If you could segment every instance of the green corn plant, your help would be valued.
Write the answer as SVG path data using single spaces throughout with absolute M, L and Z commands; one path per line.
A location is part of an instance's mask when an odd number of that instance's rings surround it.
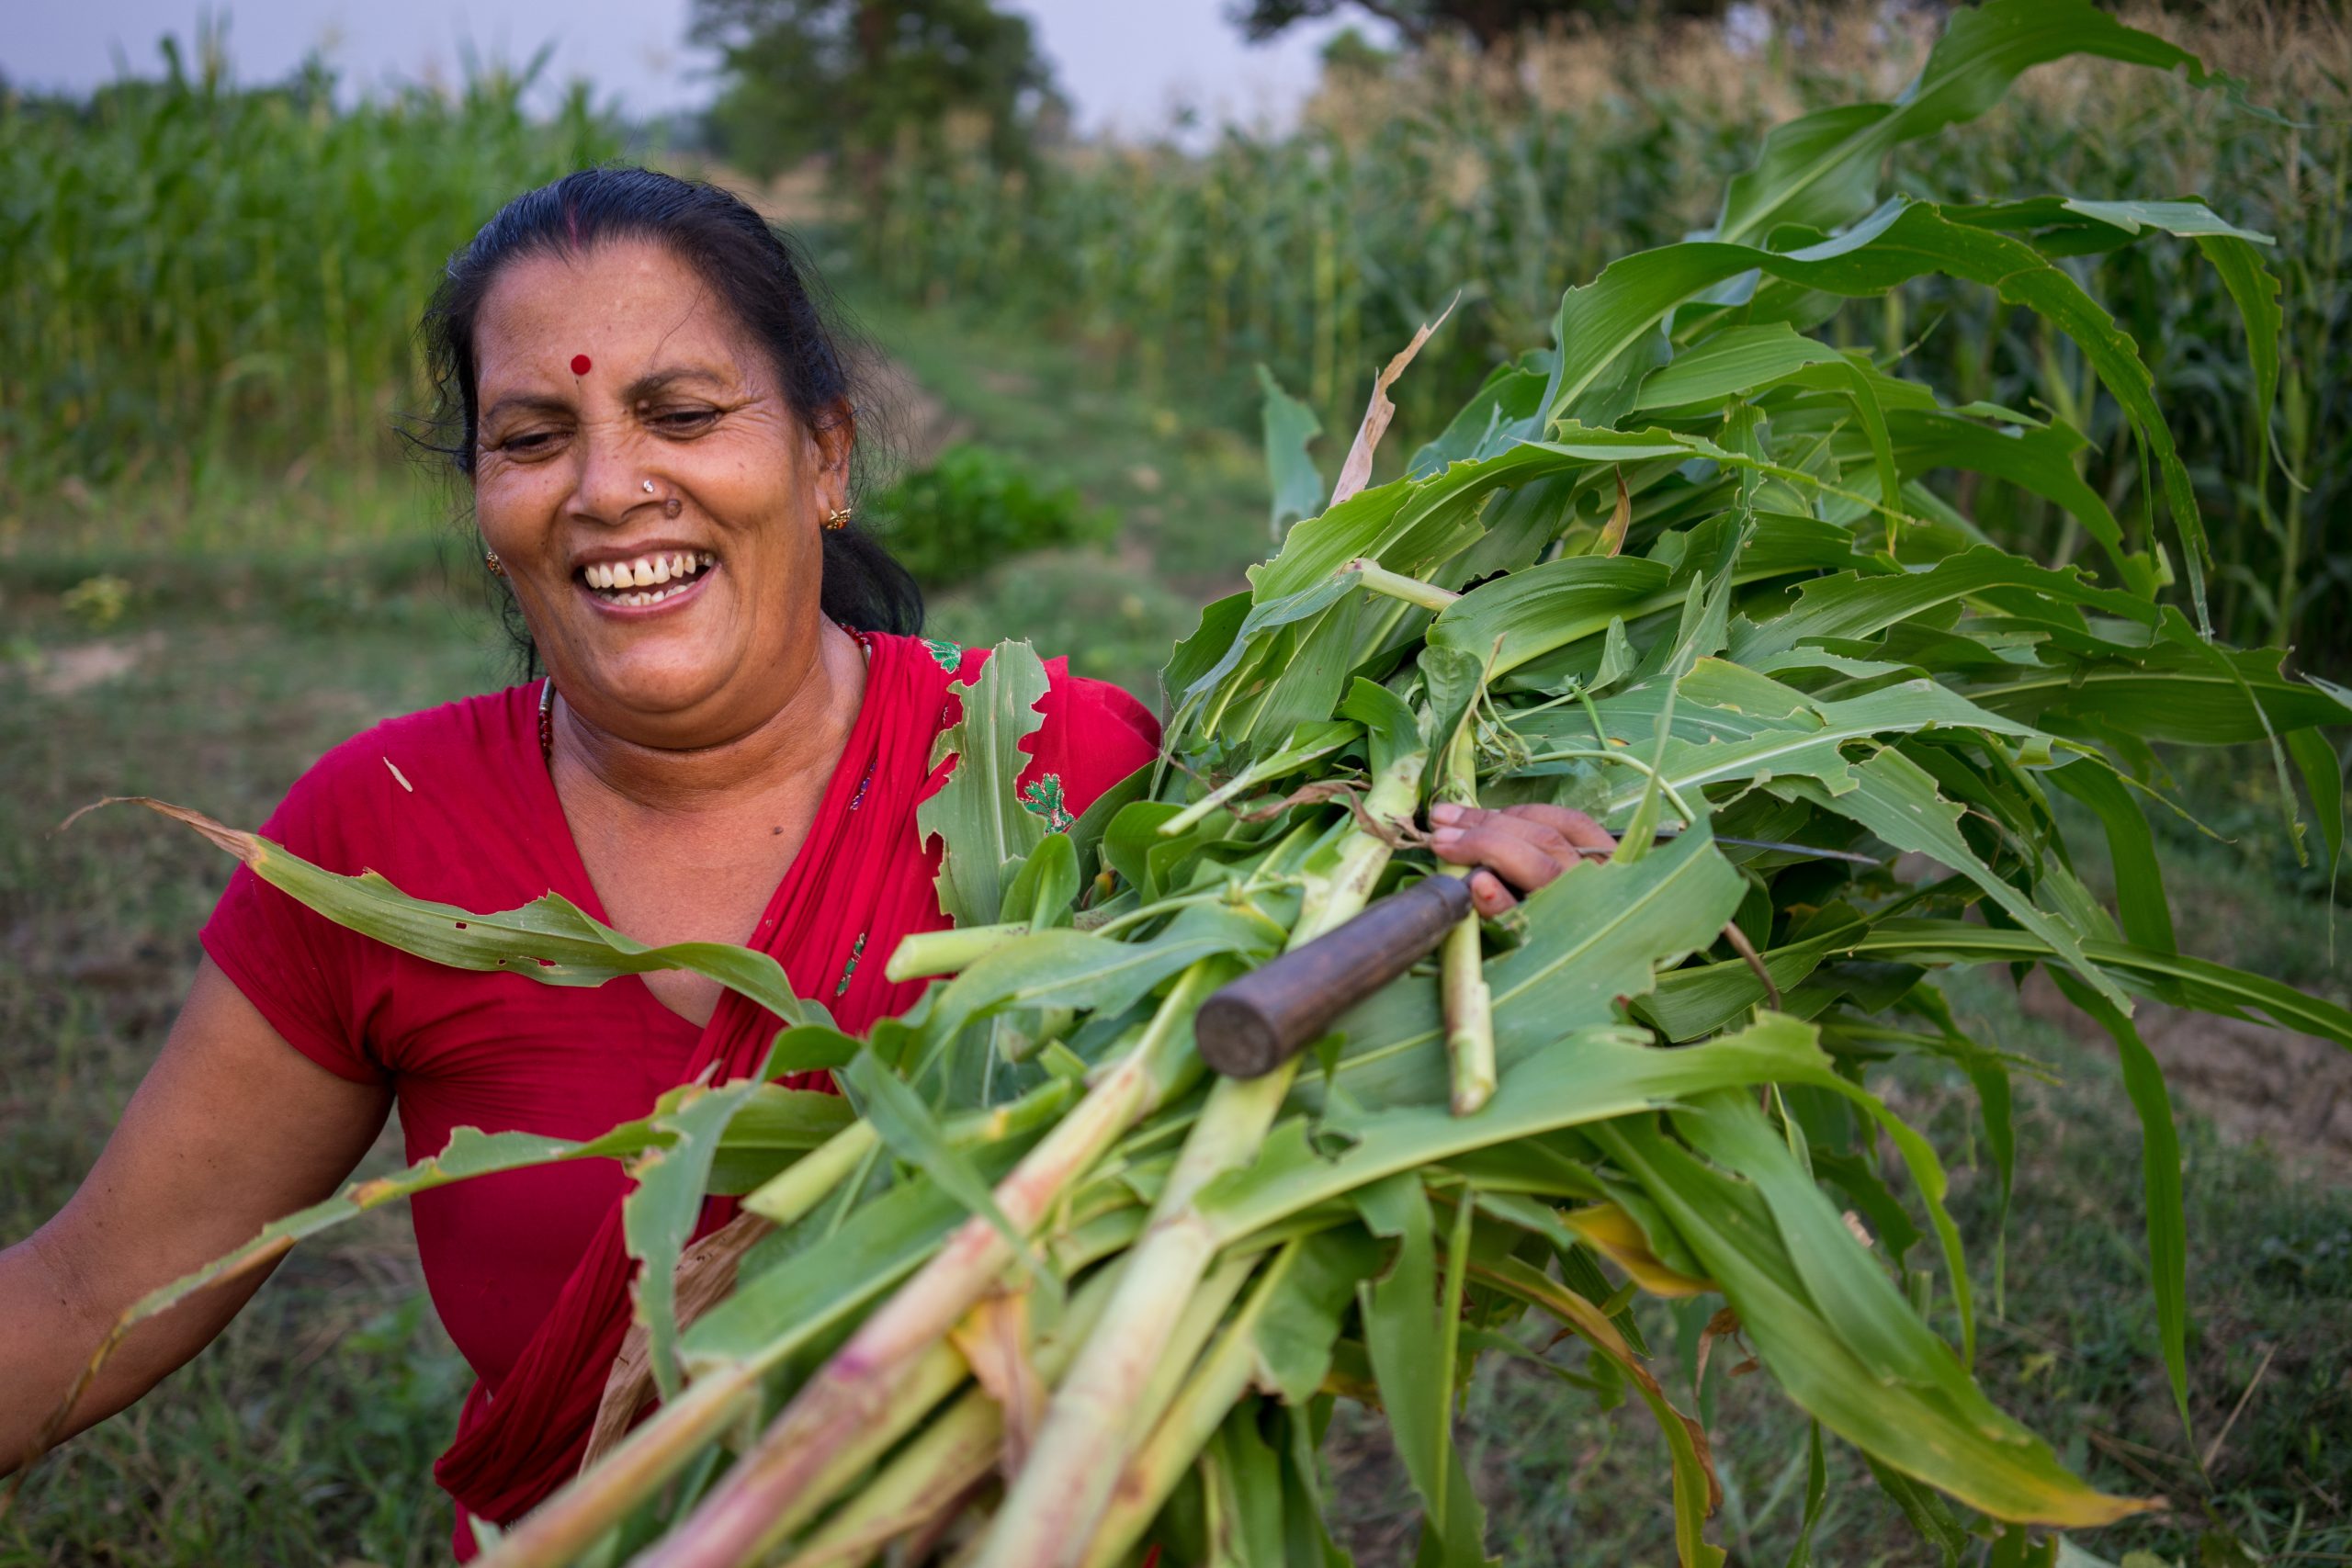
M 2208 548 L 2192 485 L 2138 347 L 2061 262 L 2149 245 L 2193 247 L 2241 305 L 2266 420 L 2280 320 L 2262 240 L 2198 202 L 2038 198 L 1962 206 L 1881 195 L 1877 171 L 1894 145 L 1984 111 L 2027 65 L 2078 51 L 2196 74 L 2195 60 L 2082 4 L 2002 0 L 1958 17 L 1902 98 L 1824 111 L 1778 128 L 1702 237 L 1624 257 L 1560 299 L 1551 346 L 1500 367 L 1392 482 L 1351 474 L 1171 658 L 1167 755 L 1051 834 L 1013 796 L 1044 671 L 1024 644 L 1002 644 L 966 697 L 956 775 L 922 818 L 944 843 L 941 897 L 957 929 L 907 940 L 890 973 L 944 977 L 907 1013 L 851 1039 L 762 956 L 718 943 L 646 948 L 555 897 L 492 916 L 423 902 L 168 807 L 287 893 L 351 927 L 435 961 L 580 986 L 659 967 L 694 969 L 771 1008 L 784 1024 L 754 1079 L 673 1090 L 648 1117 L 586 1143 L 460 1132 L 442 1156 L 273 1224 L 241 1252 L 138 1304 L 125 1325 L 374 1205 L 484 1170 L 650 1152 L 624 1216 L 658 1410 L 493 1544 L 495 1564 L 1124 1564 L 1148 1543 L 1181 1563 L 1338 1562 L 1316 1445 L 1338 1397 L 1377 1404 L 1422 1511 L 1422 1562 L 1484 1563 L 1484 1519 L 1451 1430 L 1455 1400 L 1479 1355 L 1537 1355 L 1509 1330 L 1534 1314 L 1582 1345 L 1586 1383 L 1637 1394 L 1666 1438 L 1679 1561 L 1719 1564 L 1709 1438 L 1653 1372 L 1632 1296 L 1717 1297 L 1769 1378 L 1934 1531 L 1992 1537 L 1995 1562 L 2052 1561 L 2055 1532 L 2106 1527 L 2154 1505 L 2097 1491 L 1978 1386 L 1975 1249 L 1946 1210 L 1943 1156 L 1872 1087 L 1890 1060 L 1934 1057 L 1965 1071 L 2002 1190 L 2013 1176 L 2007 1055 L 1960 1030 L 1934 976 L 1957 964 L 2039 965 L 2112 1036 L 2142 1127 L 2158 1348 L 2185 1426 L 2188 1307 L 2178 1145 L 2161 1072 L 2131 1021 L 2142 998 L 2252 1017 L 2352 1045 L 2352 1012 L 2180 950 L 2154 846 L 2154 744 L 2256 746 L 2310 793 L 2326 857 L 2342 852 L 2344 784 L 2322 728 L 2352 723 L 2352 695 L 2204 632 Z M 1258 1079 L 1205 1079 L 1191 1032 L 1204 995 L 1437 868 L 1419 829 L 1430 802 L 1566 804 L 1615 829 L 1620 842 L 1358 1004 L 1306 1055 Z M 2166 537 L 2131 533 L 2076 469 L 2072 429 L 1938 389 L 1810 334 L 1841 299 L 1883 300 L 1917 278 L 1982 289 L 2047 323 L 2120 410 L 2168 503 Z M 2087 540 L 2087 563 L 2046 566 L 1993 545 L 1939 486 L 1951 474 L 2061 510 Z M 705 1191 L 738 1192 L 751 1215 L 731 1293 L 685 1323 L 672 1280 Z M 2096 820 L 2116 873 L 2111 906 L 2079 876 L 2066 821 Z M 836 1073 L 841 1102 L 766 1081 L 811 1067 Z
M 390 454 L 388 420 L 425 402 L 413 340 L 418 290 L 508 196 L 622 152 L 620 127 L 576 87 L 551 118 L 530 118 L 524 103 L 548 56 L 514 70 L 469 60 L 461 83 L 385 90 L 337 109 L 335 75 L 315 57 L 280 84 L 241 86 L 230 72 L 225 23 L 200 26 L 190 50 L 166 36 L 161 79 L 123 78 L 80 99 L 44 96 L 0 83 L 0 175 L 18 195 L 0 214 L 0 511 L 56 513 L 59 486 L 162 482 L 198 491 L 209 475 L 343 465 L 372 472 Z

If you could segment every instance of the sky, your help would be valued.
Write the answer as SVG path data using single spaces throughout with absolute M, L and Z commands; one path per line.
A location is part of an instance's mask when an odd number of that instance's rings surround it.
M 245 0 L 200 7 L 197 0 L 6 0 L 11 17 L 0 32 L 0 74 L 28 87 L 85 89 L 114 77 L 124 61 L 139 75 L 161 71 L 155 42 L 168 31 L 192 40 L 200 8 L 228 16 L 228 52 L 239 79 L 252 84 L 285 75 L 313 48 L 322 48 L 350 85 L 363 88 L 394 79 L 448 79 L 458 74 L 466 46 L 488 59 L 520 64 L 546 41 L 556 44 L 546 76 L 551 86 L 582 74 L 632 116 L 654 115 L 707 101 L 709 59 L 684 43 L 691 0 Z M 1004 0 L 1032 17 L 1084 132 L 1150 133 L 1165 126 L 1175 105 L 1190 104 L 1208 121 L 1287 119 L 1314 84 L 1319 44 L 1342 23 L 1306 24 L 1268 45 L 1248 46 L 1222 16 L 1225 0 Z

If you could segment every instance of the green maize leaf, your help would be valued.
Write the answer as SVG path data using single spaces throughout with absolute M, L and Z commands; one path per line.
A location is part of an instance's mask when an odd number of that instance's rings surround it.
M 1109 825 L 1125 807 L 1145 797 L 1152 784 L 1154 764 L 1144 764 L 1096 797 L 1067 831 L 1073 846 L 1082 888 L 1095 870 L 1100 846 Z
M 2333 893 L 2342 859 L 2346 834 L 2346 792 L 2341 761 L 2334 746 L 2313 729 L 2298 729 L 2284 737 L 2287 748 L 2297 765 L 2312 800 L 2329 860 L 2329 884 L 2331 898 L 2330 955 L 2333 959 Z
M 2233 233 L 2198 237 L 2196 241 L 2238 307 L 2255 371 L 2251 411 L 2266 449 L 2292 482 L 2300 482 L 2285 464 L 2271 427 L 2279 378 L 2279 339 L 2283 326 L 2279 278 L 2264 265 L 2252 242 L 2256 236 Z
M 688 942 L 654 946 L 639 943 L 595 920 L 560 896 L 549 894 L 518 909 L 488 915 L 409 897 L 375 872 L 350 877 L 326 872 L 254 833 L 231 829 L 197 812 L 147 797 L 121 797 L 181 822 L 241 861 L 256 875 L 331 920 L 413 955 L 462 970 L 507 970 L 551 986 L 597 986 L 618 976 L 681 968 L 702 976 L 760 1004 L 792 1024 L 830 1023 L 823 1008 L 794 997 L 781 965 L 765 954 L 729 943 Z
M 2229 1017 L 2245 1018 L 2258 1012 L 2282 1029 L 2323 1036 L 2352 1048 L 2352 1010 L 2265 977 L 2204 960 L 2120 942 L 2086 939 L 2080 945 L 2084 954 L 2110 976 L 2152 990 L 2165 987 L 2165 1000 Z M 1839 943 L 1838 951 L 1866 957 L 1898 957 L 1907 962 L 1974 964 L 2032 962 L 2052 956 L 2053 950 L 2030 931 L 2002 930 L 1964 921 L 1902 918 L 1888 919 Z
M 1788 781 L 1782 788 L 1852 819 L 1896 849 L 1921 852 L 1968 875 L 1985 894 L 2113 1005 L 2129 1013 L 2131 1000 L 2110 977 L 2090 964 L 2076 936 L 1985 864 L 1959 832 L 1962 807 L 1941 795 L 1933 778 L 1903 752 L 1889 748 L 1853 767 L 1855 789 L 1835 795 L 1803 779 Z
M 1846 356 L 1831 345 L 1799 334 L 1783 322 L 1733 327 L 1700 341 L 1644 378 L 1634 408 L 1639 411 L 1674 408 L 1691 403 L 1716 402 L 1735 395 L 1744 395 L 1814 366 L 1846 364 Z
M 1509 575 L 1471 592 L 1435 618 L 1427 636 L 1431 648 L 1457 650 L 1500 674 L 1569 642 L 1605 632 L 1611 620 L 1640 616 L 1680 601 L 1680 592 L 1668 592 L 1668 570 L 1657 562 L 1632 558 L 1574 557 L 1545 563 Z
M 2052 256 L 2100 253 L 2138 237 L 2147 228 L 2191 239 L 2214 268 L 2238 309 L 2255 373 L 2251 410 L 2267 455 L 2278 457 L 2269 424 L 2278 389 L 2281 323 L 2278 279 L 2263 264 L 2257 246 L 2274 245 L 2273 237 L 2228 224 L 2201 201 L 2093 201 L 2052 197 L 1978 209 L 1972 220 L 1988 227 L 2033 231 L 2035 247 Z
M 2173 921 L 2148 821 L 2139 803 L 2120 776 L 2099 758 L 2081 758 L 2049 772 L 2048 778 L 2097 813 L 2105 829 L 2116 886 L 2116 902 L 2125 937 L 2139 946 L 2170 953 L 2177 948 Z
M 1016 863 L 1000 902 L 1000 916 L 1006 920 L 1023 923 L 1036 931 L 1069 923 L 1080 881 L 1076 846 L 1068 833 L 1048 832 L 1035 850 Z
M 1724 240 L 1739 240 L 1785 224 L 1826 229 L 1844 223 L 1874 204 L 1881 163 L 1894 147 L 1981 115 L 1999 101 L 2017 76 L 2031 66 L 2075 54 L 2091 54 L 2168 71 L 2184 65 L 2199 85 L 2208 79 L 2197 58 L 2153 34 L 2125 26 L 2085 0 L 1995 0 L 1955 14 L 1917 78 L 1893 104 L 1862 104 L 1816 111 L 1770 131 L 1756 166 L 1732 179 L 1715 233 Z
M 1968 1530 L 1940 1497 L 1897 1470 L 1892 1469 L 1866 1453 L 1865 1458 L 1873 1477 L 1883 1493 L 1898 1507 L 1921 1540 L 1930 1544 L 1939 1552 L 1943 1568 L 1957 1568 L 1973 1543 Z
M 647 1149 L 630 1167 L 636 1184 L 622 1203 L 625 1249 L 639 1264 L 633 1292 L 635 1319 L 648 1329 L 649 1365 L 662 1400 L 675 1400 L 683 1388 L 675 1345 L 677 1335 L 675 1270 L 703 1210 L 704 1196 L 720 1138 L 757 1086 L 746 1081 L 713 1091 L 692 1087 L 664 1098 L 670 1102 L 650 1119 L 655 1131 L 671 1134 L 668 1143 Z
M 831 1234 L 791 1258 L 789 1265 L 746 1274 L 732 1294 L 710 1307 L 682 1337 L 682 1355 L 692 1376 L 736 1363 L 771 1367 L 855 1313 L 920 1266 L 972 1212 L 923 1170 L 857 1208 Z M 967 1158 L 983 1188 L 991 1190 L 1035 1141 L 1038 1130 L 1029 1130 L 969 1150 Z
M 999 643 L 975 682 L 963 695 L 964 717 L 939 736 L 931 761 L 933 769 L 954 757 L 954 768 L 945 784 L 917 809 L 917 829 L 925 840 L 942 840 L 942 868 L 936 879 L 941 908 L 958 925 L 992 923 L 997 919 L 1007 864 L 1031 853 L 1046 835 L 1047 823 L 1018 797 L 1017 779 L 1031 760 L 1019 745 L 1045 722 L 1036 706 L 1048 686 L 1042 664 L 1027 642 Z
M 2266 247 L 2276 243 L 2271 236 L 2229 224 L 2204 200 L 2094 200 L 2047 196 L 1975 208 L 1970 220 L 1979 226 L 2033 234 L 2039 246 L 2051 254 L 2072 255 L 2113 250 L 2149 229 L 2188 238 L 2228 238 Z
M 416 1193 L 483 1175 L 590 1157 L 626 1158 L 659 1145 L 675 1134 L 656 1129 L 653 1122 L 686 1090 L 673 1090 L 658 1103 L 653 1115 L 617 1126 L 590 1140 L 568 1140 L 519 1132 L 486 1134 L 472 1127 L 456 1127 L 443 1151 L 395 1174 L 352 1183 L 334 1196 L 266 1225 L 254 1240 L 196 1270 L 154 1290 L 128 1307 L 92 1362 L 92 1370 L 131 1326 L 152 1318 L 210 1285 L 273 1263 L 295 1244 Z
M 1918 1477 L 1996 1517 L 2088 1528 L 2128 1517 L 2147 1505 L 2098 1494 L 2066 1472 L 2045 1445 L 1991 1406 L 1956 1360 L 1936 1345 L 1892 1284 L 1865 1303 L 1869 1324 L 1832 1317 L 1813 1297 L 1765 1199 L 1748 1182 L 1714 1169 L 1635 1118 L 1592 1127 L 1588 1133 L 1659 1207 L 1740 1314 L 1743 1332 L 1785 1392 L 1824 1425 L 1894 1469 Z M 1716 1098 L 1703 1113 L 1678 1114 L 1677 1123 L 1711 1141 L 1710 1155 L 1748 1172 L 1794 1169 L 1789 1150 L 1743 1099 Z M 1890 1381 L 1877 1374 L 1849 1348 L 1859 1334 L 1897 1337 L 1913 1331 L 1927 1343 L 1905 1365 L 1932 1382 Z M 1843 1225 L 1800 1170 L 1779 1183 L 1790 1206 L 1801 1203 L 1798 1181 L 1842 1234 Z
M 1230 801 L 1355 744 L 1363 736 L 1361 726 L 1349 721 L 1323 720 L 1300 723 L 1277 749 L 1259 758 L 1188 807 L 1159 823 L 1157 829 L 1163 837 L 1186 832 Z
M 1349 680 L 1358 625 L 1370 596 L 1355 590 L 1352 573 L 1341 579 L 1345 592 L 1297 625 L 1285 627 L 1255 649 L 1258 659 L 1225 681 L 1203 728 L 1222 732 L 1240 745 L 1260 748 L 1276 744 L 1299 725 L 1329 718 Z
M 2128 1018 L 2064 972 L 2054 972 L 2052 976 L 2068 1000 L 2099 1023 L 2116 1043 L 2125 1088 L 2142 1124 L 2142 1158 L 2152 1286 L 2156 1306 L 2160 1348 L 2184 1434 L 2194 1444 L 2188 1399 L 2186 1346 L 2188 1326 L 2186 1236 L 2181 1151 L 2161 1067 Z
M 1286 1545 L 1283 1476 L 1279 1457 L 1261 1434 L 1256 1409 L 1247 1402 L 1236 1405 L 1197 1461 L 1209 1506 L 1207 1534 L 1217 1542 L 1218 1561 L 1237 1568 L 1283 1568 Z
M 844 1088 L 855 1100 L 864 1119 L 869 1122 L 896 1156 L 919 1169 L 969 1213 L 988 1221 L 1027 1269 L 1029 1284 L 1051 1294 L 1056 1312 L 1061 1305 L 1059 1283 L 1031 1247 L 1028 1236 L 1008 1218 L 995 1200 L 991 1181 L 984 1178 L 969 1156 L 953 1144 L 919 1095 L 869 1051 L 854 1059 L 842 1076 Z
M 1052 1007 L 1087 1008 L 1112 1016 L 1123 1011 L 1158 984 L 1203 958 L 1230 952 L 1261 963 L 1280 947 L 1284 932 L 1264 915 L 1246 908 L 1198 904 L 1182 910 L 1163 934 L 1143 942 L 1122 942 L 1069 930 L 1043 931 L 1010 942 L 975 962 L 939 996 L 928 1028 L 945 1037 L 972 1021 L 1009 1009 Z
M 1332 1540 L 1325 1521 L 1334 1511 L 1325 1495 L 1316 1451 L 1322 1430 L 1311 1413 L 1301 1408 L 1280 1412 L 1277 1416 L 1283 1459 L 1285 1540 L 1280 1562 L 1286 1568 L 1353 1568 L 1353 1560 Z
M 1777 616 L 1760 623 L 1744 619 L 1734 626 L 1730 658 L 1746 664 L 1795 649 L 1803 640 L 1860 639 L 1938 607 L 1998 590 L 2020 590 L 2154 625 L 2154 610 L 2129 594 L 2090 587 L 2078 570 L 2044 569 L 1987 546 L 1946 559 L 1925 570 L 1893 577 L 1842 573 L 1803 584 L 1795 604 Z
M 1658 768 L 1665 784 L 1688 798 L 1695 790 L 1719 784 L 1811 779 L 1832 795 L 1843 795 L 1857 785 L 1847 747 L 1875 738 L 1934 728 L 1972 728 L 2035 741 L 2040 732 L 1988 713 L 1931 680 L 1906 681 L 1852 699 L 1817 703 L 1722 660 L 1703 660 L 1680 684 L 1678 732 L 1663 751 Z M 1662 708 L 1662 688 L 1636 689 L 1594 705 L 1613 746 L 1634 744 Z M 1612 820 L 1640 798 L 1647 780 L 1624 771 L 1596 787 L 1587 807 Z M 1543 750 L 1521 773 L 1565 766 L 1560 760 L 1607 755 L 1587 745 Z M 1537 732 L 1544 736 L 1575 733 L 1565 719 Z
M 1562 348 L 1541 419 L 1544 426 L 1578 415 L 1578 400 L 1614 373 L 1612 367 L 1675 306 L 1700 292 L 1753 269 L 1808 288 L 1851 296 L 1877 294 L 1926 272 L 1939 272 L 1992 287 L 2005 301 L 2030 308 L 2076 342 L 2162 472 L 2168 508 L 2183 538 L 2192 595 L 2203 626 L 2205 538 L 2189 478 L 2154 400 L 2153 379 L 2134 344 L 2066 273 L 2024 241 L 1954 220 L 1934 206 L 1897 199 L 1840 236 L 1794 252 L 1776 253 L 1724 242 L 1688 242 L 1613 263 L 1593 284 L 1566 292 L 1554 331 Z
M 1357 590 L 1359 574 L 1337 570 L 1331 575 L 1282 597 L 1269 600 L 1261 596 L 1241 619 L 1222 656 L 1176 694 L 1186 703 L 1224 683 L 1249 660 L 1253 669 L 1271 660 L 1272 648 L 1295 646 L 1295 638 L 1277 639 L 1272 635 L 1286 627 L 1311 621 Z
M 1252 594 L 1245 590 L 1216 599 L 1204 608 L 1200 623 L 1192 636 L 1178 642 L 1161 673 L 1162 690 L 1173 698 L 1191 691 L 1206 671 L 1227 655 L 1252 605 Z
M 1347 1305 L 1359 1285 L 1380 1267 L 1382 1249 L 1363 1230 L 1351 1225 L 1323 1231 L 1306 1241 L 1291 1265 L 1286 1288 L 1272 1298 L 1256 1321 L 1253 1337 L 1258 1383 L 1288 1405 L 1303 1408 L 1314 1397 L 1328 1372 Z
M 1512 363 L 1498 366 L 1442 433 L 1417 451 L 1406 465 L 1408 478 L 1424 479 L 1459 461 L 1473 461 L 1493 454 L 1491 445 L 1501 432 L 1514 428 L 1534 412 L 1549 377 L 1549 350 L 1532 350 Z
M 1457 1315 L 1455 1295 L 1439 1293 L 1431 1209 L 1419 1175 L 1408 1169 L 1371 1183 L 1351 1194 L 1356 1209 L 1374 1234 L 1397 1241 L 1396 1257 L 1383 1277 L 1358 1287 L 1359 1307 L 1375 1380 L 1398 1454 L 1425 1511 L 1419 1562 L 1451 1568 L 1481 1568 L 1489 1561 L 1483 1547 L 1484 1517 L 1451 1437 L 1453 1379 L 1438 1349 Z
M 1417 716 L 1402 700 L 1380 685 L 1360 679 L 1352 682 L 1340 712 L 1365 728 L 1372 770 L 1376 776 L 1392 773 L 1411 758 L 1426 753 L 1429 744 Z
M 2079 522 L 2104 551 L 2133 597 L 2153 598 L 2154 584 L 2145 558 L 2127 553 L 2120 525 L 2104 499 L 2080 478 L 2074 458 L 2087 444 L 2083 434 L 2062 423 L 1998 428 L 1939 410 L 1894 412 L 1886 417 L 1894 464 L 1905 478 L 1939 468 L 1962 468 L 2006 480 L 2045 499 Z
M 1914 1315 L 1882 1265 L 1852 1234 L 1815 1184 L 1809 1162 L 1759 1116 L 1719 1113 L 1726 1096 L 1699 1095 L 1671 1115 L 1676 1128 L 1696 1150 L 1746 1179 L 1771 1215 L 1804 1289 L 1825 1318 L 1839 1325 L 1844 1348 L 1867 1369 L 1874 1385 L 1940 1391 L 1954 1387 L 1955 1365 L 1949 1348 Z M 1759 1139 L 1774 1144 L 1776 1155 L 1760 1153 Z
M 2095 663 L 2086 669 L 2051 669 L 1970 683 L 1967 695 L 1988 709 L 2056 729 L 2088 721 L 2148 740 L 2218 746 L 2265 741 L 2271 728 L 2279 733 L 2352 723 L 2352 707 L 2337 691 L 2308 678 L 2280 673 L 2281 649 L 2213 650 L 2211 659 L 2192 649 L 2159 644 L 2132 660 Z M 2229 670 L 2217 669 L 2215 660 L 2226 660 Z
M 741 1195 L 767 1180 L 799 1156 L 820 1146 L 855 1120 L 847 1101 L 838 1094 L 814 1090 L 796 1090 L 763 1082 L 738 1109 L 727 1125 L 711 1168 L 708 1190 L 720 1195 Z
M 791 1026 L 779 1032 L 761 1070 L 754 1076 L 763 1082 L 794 1073 L 821 1070 L 828 1071 L 845 1066 L 861 1049 L 859 1041 L 828 1023 Z
M 1262 417 L 1264 449 L 1271 492 L 1270 526 L 1273 539 L 1279 545 L 1289 524 L 1320 513 L 1327 489 L 1306 448 L 1324 433 L 1313 409 L 1286 394 L 1269 368 L 1261 363 L 1256 371 L 1263 397 Z
M 1335 1158 L 1310 1143 L 1308 1122 L 1298 1116 L 1279 1122 L 1253 1164 L 1216 1179 L 1201 1194 L 1196 1207 L 1223 1243 L 1234 1244 L 1320 1202 L 1340 1198 L 1383 1178 L 1457 1158 L 1475 1150 L 1676 1102 L 1710 1089 L 1776 1082 L 1841 1086 L 1808 1030 L 1781 1023 L 1669 1052 L 1631 1043 L 1639 1037 L 1621 1029 L 1592 1028 L 1567 1032 L 1504 1071 L 1494 1100 L 1474 1116 L 1454 1117 L 1443 1102 L 1354 1111 L 1326 1110 L 1318 1131 L 1350 1142 Z
M 1656 459 L 1680 460 L 1689 455 L 1686 444 L 1657 432 L 1629 434 L 1599 429 L 1578 433 L 1573 441 L 1518 441 L 1487 457 L 1453 465 L 1425 479 L 1402 479 L 1368 489 L 1294 528 L 1275 559 L 1250 570 L 1253 591 L 1259 603 L 1272 603 L 1325 581 L 1353 558 L 1374 558 L 1392 570 L 1418 575 L 1467 546 L 1481 532 L 1476 513 L 1489 492 L 1584 467 Z

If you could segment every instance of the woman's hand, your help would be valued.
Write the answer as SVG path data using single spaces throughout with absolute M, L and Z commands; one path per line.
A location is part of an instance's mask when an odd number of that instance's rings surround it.
M 1552 805 L 1526 804 L 1492 810 L 1443 802 L 1430 807 L 1431 847 L 1438 858 L 1456 864 L 1478 864 L 1485 868 L 1470 876 L 1469 888 L 1478 913 L 1491 918 L 1513 907 L 1520 896 L 1542 887 L 1589 857 L 1583 852 L 1613 852 L 1616 840 L 1603 827 L 1584 813 Z

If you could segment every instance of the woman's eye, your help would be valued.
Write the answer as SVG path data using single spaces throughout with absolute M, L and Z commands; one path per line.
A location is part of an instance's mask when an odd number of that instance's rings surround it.
M 558 438 L 556 433 L 544 431 L 531 431 L 509 436 L 496 443 L 496 450 L 512 455 L 526 456 L 548 449 Z
M 650 415 L 650 423 L 658 429 L 673 434 L 692 434 L 707 427 L 718 419 L 718 411 L 709 409 L 662 410 Z

